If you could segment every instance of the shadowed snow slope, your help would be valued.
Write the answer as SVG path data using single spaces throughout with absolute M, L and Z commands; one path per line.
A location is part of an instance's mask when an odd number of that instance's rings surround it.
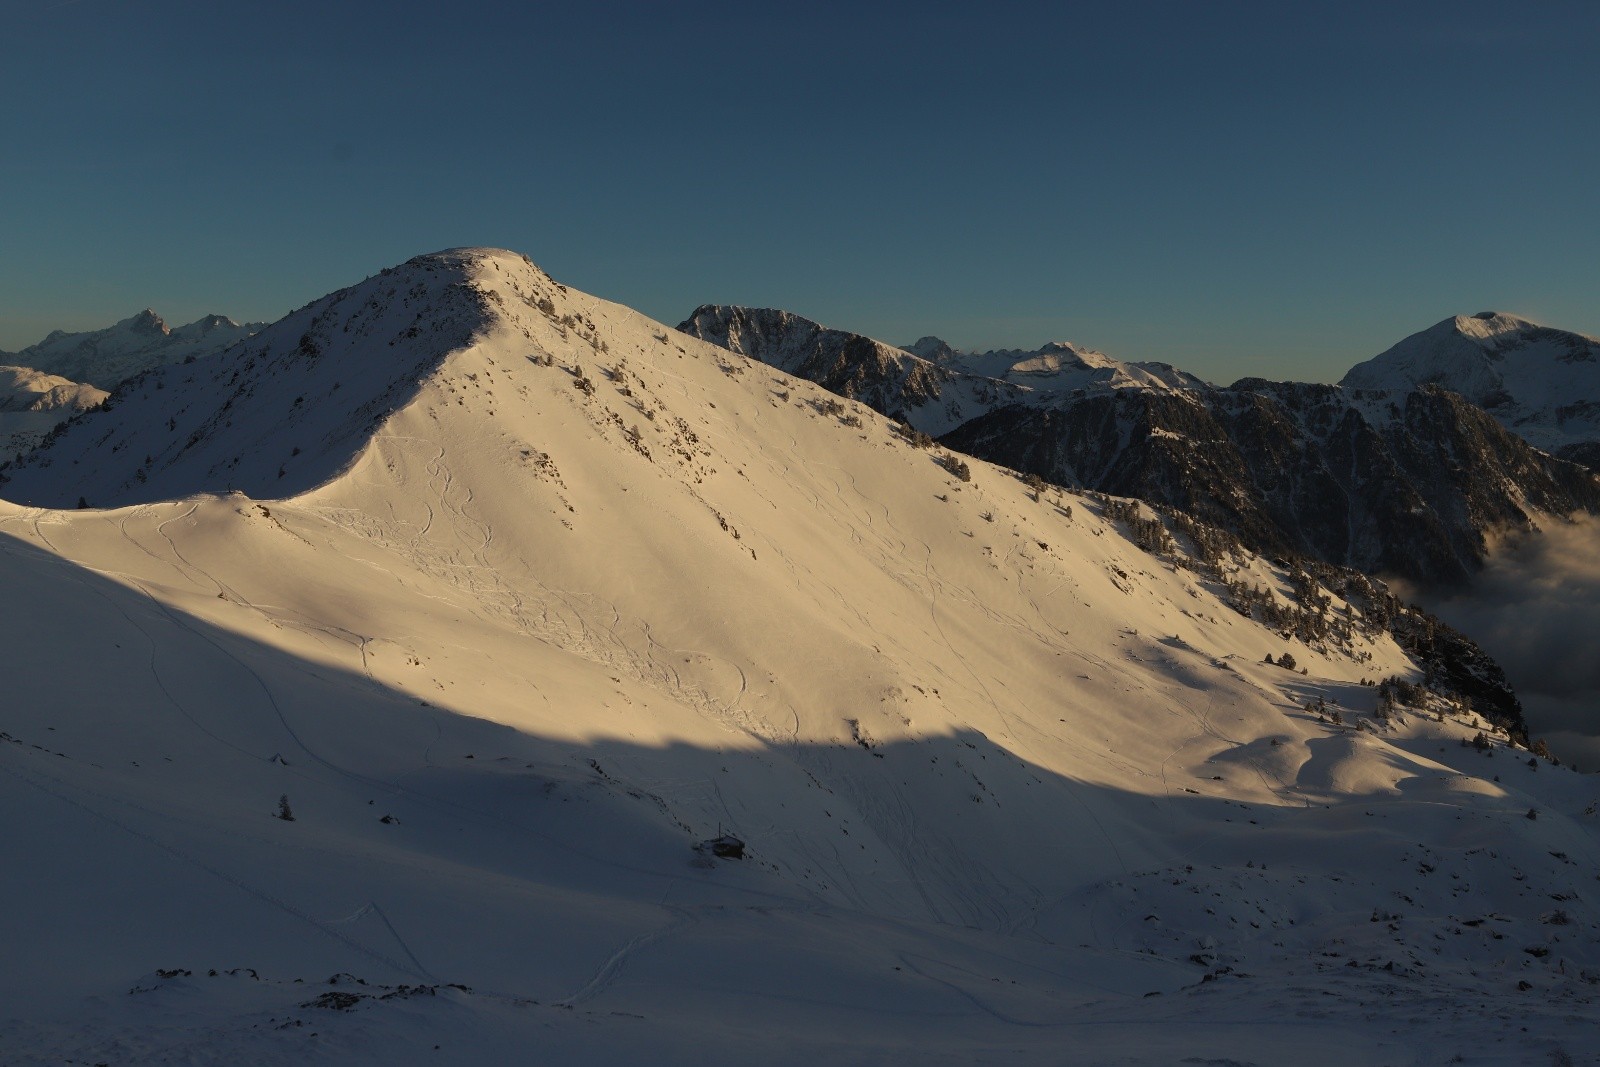
M 460 250 L 420 258 L 304 309 L 259 335 L 232 366 L 157 370 L 66 430 L 9 484 L 0 512 L 1 635 L 13 661 L 0 741 L 0 830 L 24 862 L 0 886 L 0 913 L 10 918 L 0 1040 L 7 1062 L 126 1059 L 256 1062 L 498 1062 L 539 1051 L 550 1062 L 1174 1062 L 1194 1056 L 1261 1062 L 1386 1062 L 1456 1049 L 1505 1062 L 1579 1043 L 1594 1025 L 1595 937 L 1595 782 L 1493 743 L 1489 756 L 1461 744 L 1483 724 L 1443 700 L 1373 722 L 1374 679 L 1413 668 L 1385 634 L 1308 648 L 1229 608 L 1210 580 L 1138 548 L 1100 500 L 1023 486 L 1009 471 L 914 447 L 884 419 L 810 384 L 559 285 L 511 252 Z M 1282 596 L 1284 575 L 1239 555 L 1237 576 Z M 691 847 L 725 832 L 746 842 L 745 860 L 716 859 Z M 1302 708 L 1319 697 L 1342 709 L 1343 727 Z M 1534 1034 L 1496 1049 L 1513 1018 Z M 1290 650 L 1305 674 L 1262 662 Z M 45 509 L 83 495 L 94 510 Z

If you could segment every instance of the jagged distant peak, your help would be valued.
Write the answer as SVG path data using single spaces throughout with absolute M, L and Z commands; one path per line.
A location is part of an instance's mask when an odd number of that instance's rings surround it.
M 150 307 L 102 329 L 76 332 L 54 330 L 38 343 L 8 357 L 14 363 L 106 389 L 151 367 L 214 354 L 259 331 L 264 323 L 242 323 L 214 313 L 175 329 Z
M 904 350 L 925 359 L 937 362 L 942 362 L 956 357 L 958 353 L 952 346 L 937 336 L 929 335 L 921 338 L 909 345 L 902 346 Z
M 167 335 L 170 331 L 164 320 L 152 309 L 146 308 L 130 318 L 118 323 L 119 328 L 125 326 L 132 332 L 144 334 L 152 334 Z
M 1098 388 L 1192 389 L 1206 385 L 1202 379 L 1164 363 L 1124 361 L 1091 347 L 1066 340 L 1052 340 L 1034 349 L 994 349 L 983 352 L 950 351 L 942 363 L 963 371 L 1013 382 L 1037 390 L 1052 391 Z
M 739 354 L 754 358 L 794 373 L 801 364 L 837 350 L 849 349 L 852 360 L 869 359 L 881 369 L 890 364 L 900 364 L 912 358 L 910 353 L 865 335 L 828 327 L 816 321 L 783 309 L 706 304 L 699 307 L 676 329 Z
M 204 316 L 184 326 L 174 328 L 169 332 L 204 335 L 218 329 L 237 329 L 244 325 L 230 317 L 213 313 Z
M 1086 357 L 1107 361 L 1111 358 L 1099 351 L 1064 340 L 1052 340 L 1034 349 L 993 349 L 982 351 L 958 349 L 937 336 L 928 335 L 909 345 L 901 346 L 904 350 L 925 358 L 935 359 L 941 356 L 949 358 L 969 357 L 994 359 L 1009 358 L 1019 361 L 1042 356 L 1069 357 Z
M 691 325 L 701 328 L 723 330 L 730 329 L 739 332 L 752 326 L 767 329 L 779 328 L 791 330 L 795 329 L 843 334 L 847 332 L 834 330 L 817 321 L 784 309 L 736 305 L 702 304 L 678 328 L 682 330 Z
M 1013 368 L 1020 374 L 1035 370 L 1053 370 L 1074 366 L 1094 368 L 1118 367 L 1125 365 L 1100 351 L 1081 346 L 1069 341 L 1053 341 L 1045 344 L 1033 354 L 1023 354 Z

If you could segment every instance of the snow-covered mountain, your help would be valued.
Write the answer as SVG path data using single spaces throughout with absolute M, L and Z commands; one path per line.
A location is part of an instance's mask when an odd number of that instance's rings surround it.
M 997 379 L 966 374 L 862 335 L 833 330 L 785 311 L 705 304 L 676 328 L 682 332 L 819 384 L 836 393 L 894 417 L 912 421 L 932 433 L 941 433 L 994 406 L 1023 400 L 1027 391 Z
M 850 392 L 870 351 L 872 365 L 885 365 L 888 346 L 780 312 L 703 307 L 679 329 L 781 366 L 872 405 L 957 449 L 1062 484 L 1137 497 L 1230 529 L 1256 551 L 1293 554 L 1431 583 L 1459 583 L 1481 566 L 1494 536 L 1533 529 L 1539 516 L 1600 511 L 1600 484 L 1590 472 L 1545 456 L 1469 403 L 1438 389 L 1397 381 L 1383 391 L 1248 379 L 1222 389 L 1163 364 L 1125 362 L 1059 343 L 1039 350 L 963 354 L 930 336 L 907 348 L 893 375 L 877 375 L 875 389 Z M 785 358 L 799 338 L 809 353 L 804 362 Z M 895 391 L 900 381 L 919 383 L 907 396 Z M 730 328 L 755 320 L 760 330 Z
M 812 381 L 937 437 L 988 411 L 1013 404 L 1038 405 L 1055 404 L 1058 394 L 1109 394 L 1125 388 L 1172 390 L 1201 386 L 1205 383 L 1162 363 L 1126 363 L 1067 342 L 1052 343 L 1034 351 L 1007 350 L 978 353 L 959 352 L 931 335 L 901 349 L 865 336 L 828 328 L 787 311 L 704 304 L 678 325 L 677 330 Z
M 1035 350 L 992 350 L 980 353 L 958 351 L 937 337 L 926 336 L 903 349 L 924 359 L 962 373 L 1000 379 L 1035 392 L 1105 391 L 1127 388 L 1163 390 L 1203 388 L 1207 383 L 1170 365 L 1158 362 L 1123 362 L 1098 351 L 1068 342 L 1051 342 Z
M 0 353 L 5 361 L 107 390 L 149 368 L 216 354 L 259 331 L 265 323 L 240 324 L 222 315 L 210 315 L 178 328 L 169 327 L 154 311 L 148 309 L 102 330 L 72 333 L 56 330 L 43 340 L 16 353 Z
M 1482 565 L 1496 536 L 1532 531 L 1541 517 L 1600 511 L 1600 484 L 1589 470 L 1544 455 L 1457 395 L 1432 388 L 1358 398 L 1335 386 L 1246 380 L 1224 389 L 1190 390 L 1178 395 L 1139 389 L 1077 399 L 1050 409 L 1009 407 L 972 420 L 941 438 L 949 446 L 1065 484 L 1087 486 L 1176 508 L 1235 532 L 1257 551 L 1294 554 L 1428 583 L 1463 582 Z
M 1460 394 L 1488 411 L 1507 428 L 1543 450 L 1600 469 L 1600 339 L 1545 326 L 1506 313 L 1484 312 L 1470 316 L 1457 316 L 1408 337 L 1376 357 L 1352 368 L 1340 383 L 1347 389 L 1390 392 L 1434 385 Z
M 104 390 L 25 367 L 0 366 L 0 463 L 5 463 L 36 446 L 55 427 L 68 419 L 101 403 L 108 395 Z
M 1425 674 L 1408 652 L 1448 635 L 1360 575 L 1273 565 L 1182 516 L 1157 516 L 1135 502 L 1045 487 L 922 441 L 859 403 L 558 284 L 515 253 L 464 249 L 418 258 L 291 314 L 227 360 L 156 369 L 66 427 L 0 490 L 0 632 L 13 664 L 0 717 L 0 827 L 15 862 L 0 885 L 6 932 L 0 1043 L 8 1062 L 120 1061 L 396 1063 L 562 1062 L 740 1063 L 1391 1062 L 1461 1054 L 1505 1064 L 1588 1047 L 1600 974 L 1600 912 L 1590 898 L 1600 784 L 1532 755 L 1459 697 L 1410 685 Z

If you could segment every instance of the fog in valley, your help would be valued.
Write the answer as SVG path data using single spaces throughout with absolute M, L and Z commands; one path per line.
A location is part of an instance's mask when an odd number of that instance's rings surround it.
M 1522 702 L 1532 736 L 1544 738 L 1560 758 L 1588 771 L 1600 770 L 1600 663 L 1595 636 L 1600 633 L 1600 521 L 1585 519 L 1546 525 L 1544 534 L 1501 545 L 1470 590 L 1448 597 L 1418 596 L 1426 607 L 1473 638 L 1500 662 Z

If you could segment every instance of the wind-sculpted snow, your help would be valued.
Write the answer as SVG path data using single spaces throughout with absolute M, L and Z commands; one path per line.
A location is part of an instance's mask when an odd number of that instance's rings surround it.
M 564 1061 L 694 1063 L 1410 1062 L 1457 1053 L 1505 1063 L 1582 1048 L 1596 1021 L 1595 781 L 1531 756 L 1469 702 L 1415 685 L 1424 674 L 1391 636 L 1385 595 L 1264 562 L 1211 531 L 1118 499 L 1075 494 L 954 454 L 821 387 L 556 284 L 512 252 L 460 250 L 418 259 L 302 310 L 253 341 L 234 379 L 158 371 L 75 423 L 18 475 L 64 499 L 98 492 L 85 510 L 0 504 L 0 636 L 16 665 L 0 717 L 0 829 L 16 862 L 0 885 L 8 932 L 0 1042 L 8 1060 L 390 1063 Z M 199 440 L 129 484 L 141 441 Z M 745 858 L 720 858 L 705 843 L 732 834 Z

